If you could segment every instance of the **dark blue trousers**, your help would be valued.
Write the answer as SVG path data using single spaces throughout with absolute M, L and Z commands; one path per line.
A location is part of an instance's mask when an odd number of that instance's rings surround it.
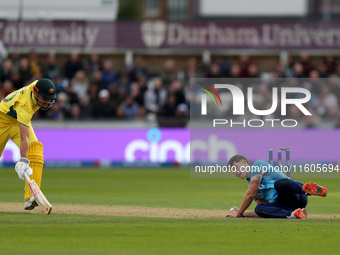
M 290 179 L 286 178 L 278 180 L 274 183 L 274 187 L 278 193 L 278 196 L 275 203 L 260 204 L 256 206 L 255 211 L 258 216 L 264 218 L 285 218 L 288 216 L 290 216 L 293 211 L 298 208 L 305 208 L 308 202 L 308 198 L 305 193 L 302 189 L 303 183 Z

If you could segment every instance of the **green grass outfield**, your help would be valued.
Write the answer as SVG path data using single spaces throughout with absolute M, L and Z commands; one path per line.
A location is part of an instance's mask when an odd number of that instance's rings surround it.
M 26 213 L 0 213 L 0 254 L 153 254 L 340 254 L 340 246 L 338 241 L 340 237 L 340 179 L 310 179 L 327 187 L 330 195 L 326 198 L 316 197 L 309 198 L 308 214 L 327 214 L 327 217 L 311 217 L 305 220 L 263 219 L 197 218 L 166 218 L 88 215 L 56 214 L 46 215 Z M 233 205 L 239 205 L 247 186 L 247 181 L 236 179 L 192 179 L 188 169 L 125 169 L 121 170 L 77 169 L 65 169 L 61 170 L 45 169 L 42 189 L 52 205 L 69 204 L 154 207 L 159 208 L 193 208 L 197 209 L 226 210 Z M 1 187 L 0 202 L 21 202 L 23 198 L 23 185 L 13 169 L 0 169 Z

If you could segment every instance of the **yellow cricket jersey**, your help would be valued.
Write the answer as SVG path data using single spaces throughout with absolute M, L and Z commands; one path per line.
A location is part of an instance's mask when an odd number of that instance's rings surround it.
M 41 107 L 37 103 L 34 97 L 33 86 L 39 81 L 37 80 L 32 83 L 20 89 L 13 92 L 5 97 L 0 103 L 0 111 L 8 116 L 10 116 L 15 119 L 20 123 L 26 126 L 31 127 L 31 121 L 33 114 Z

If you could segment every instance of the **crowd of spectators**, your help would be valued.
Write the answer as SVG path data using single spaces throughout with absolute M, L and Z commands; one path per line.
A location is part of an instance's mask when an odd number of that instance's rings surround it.
M 225 77 L 238 79 L 230 80 L 242 90 L 244 95 L 248 94 L 248 89 L 250 86 L 253 94 L 252 103 L 255 109 L 262 110 L 266 110 L 272 108 L 273 96 L 273 87 L 278 87 L 278 104 L 275 112 L 269 116 L 256 116 L 250 112 L 248 107 L 245 107 L 245 111 L 246 119 L 290 119 L 301 120 L 305 127 L 312 127 L 325 126 L 324 122 L 333 123 L 336 127 L 340 127 L 340 64 L 333 56 L 329 55 L 315 63 L 307 53 L 303 52 L 299 57 L 295 57 L 289 56 L 285 61 L 279 62 L 270 70 L 259 72 L 258 67 L 249 56 L 244 55 L 240 56 L 239 60 L 232 63 L 220 57 L 215 63 L 210 65 L 206 77 L 211 78 L 218 78 Z M 306 115 L 297 107 L 293 105 L 287 105 L 287 114 L 283 117 L 281 109 L 281 87 L 299 87 L 307 89 L 311 92 L 311 99 L 303 105 L 311 114 L 311 116 Z M 231 93 L 222 92 L 218 92 L 225 106 L 215 108 L 213 112 L 215 117 L 221 118 L 240 119 L 240 116 L 233 115 L 232 108 L 232 98 Z M 191 113 L 194 113 L 199 116 L 200 106 L 199 98 L 191 101 L 191 107 L 197 109 Z M 287 98 L 304 97 L 301 93 L 287 94 Z M 214 108 L 214 103 L 210 101 L 210 107 Z M 247 98 L 245 98 L 245 105 L 247 105 Z M 192 103 L 196 101 L 196 105 Z
M 0 64 L 0 100 L 15 90 L 27 85 L 34 81 L 44 77 L 52 80 L 56 86 L 57 100 L 50 111 L 38 111 L 39 118 L 55 120 L 76 120 L 99 119 L 107 120 L 114 119 L 130 119 L 145 118 L 189 116 L 189 104 L 182 83 L 178 80 L 173 59 L 166 61 L 164 72 L 151 75 L 147 67 L 143 65 L 141 58 L 137 58 L 134 66 L 123 65 L 115 71 L 110 57 L 101 60 L 97 54 L 92 54 L 82 61 L 76 51 L 71 54 L 65 63 L 58 63 L 54 54 L 49 55 L 42 61 L 35 52 L 31 52 L 27 57 L 21 57 L 17 54 L 12 54 Z
M 72 52 L 66 62 L 57 62 L 55 54 L 50 54 L 44 59 L 33 51 L 27 55 L 10 54 L 0 61 L 0 100 L 13 91 L 29 84 L 33 81 L 44 77 L 52 80 L 56 87 L 57 99 L 51 110 L 38 112 L 39 118 L 48 119 L 58 121 L 66 120 L 113 119 L 159 119 L 165 125 L 171 126 L 177 124 L 166 121 L 170 119 L 180 120 L 188 119 L 191 99 L 189 91 L 189 78 L 261 78 L 261 83 L 254 88 L 254 93 L 263 97 L 257 103 L 258 108 L 269 109 L 271 100 L 271 84 L 276 84 L 278 78 L 303 78 L 308 81 L 301 84 L 312 92 L 312 99 L 308 106 L 311 111 L 321 117 L 339 119 L 340 85 L 338 78 L 340 74 L 340 65 L 333 56 L 326 56 L 321 64 L 314 65 L 307 53 L 303 53 L 297 58 L 290 57 L 284 62 L 279 62 L 269 70 L 259 71 L 258 65 L 247 55 L 242 55 L 236 60 L 231 60 L 223 57 L 217 58 L 209 65 L 205 65 L 201 59 L 193 58 L 187 59 L 186 68 L 178 69 L 174 59 L 170 58 L 164 61 L 164 65 L 158 73 L 151 72 L 141 57 L 136 57 L 132 66 L 121 63 L 121 66 L 113 66 L 112 57 L 95 54 L 80 57 L 77 52 Z M 292 109 L 288 115 L 302 118 L 299 112 Z M 241 86 L 246 92 L 246 87 Z

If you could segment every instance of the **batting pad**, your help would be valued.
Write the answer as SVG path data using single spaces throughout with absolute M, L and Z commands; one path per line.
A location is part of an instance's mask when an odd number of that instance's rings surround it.
M 33 170 L 33 174 L 30 178 L 34 180 L 39 187 L 40 188 L 41 187 L 42 173 L 44 163 L 43 150 L 43 144 L 38 141 L 34 141 L 36 142 L 32 142 L 29 146 L 28 155 L 28 160 L 30 160 L 30 164 L 29 165 L 32 169 Z M 24 200 L 28 200 L 31 195 L 32 195 L 29 189 L 27 181 L 25 179 L 25 191 Z

